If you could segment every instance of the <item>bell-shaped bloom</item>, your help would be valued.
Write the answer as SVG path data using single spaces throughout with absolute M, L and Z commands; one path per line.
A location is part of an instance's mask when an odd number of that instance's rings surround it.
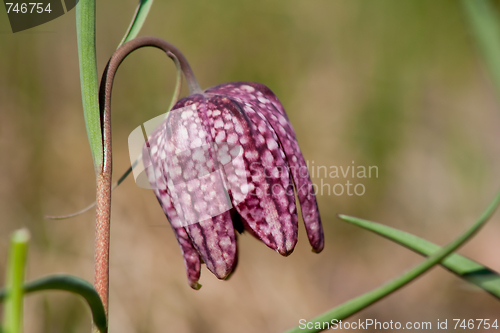
M 195 289 L 199 288 L 200 267 L 202 262 L 220 279 L 226 279 L 235 269 L 237 262 L 237 232 L 247 231 L 272 249 L 285 256 L 289 255 L 296 245 L 298 232 L 298 219 L 293 183 L 297 193 L 309 241 L 314 252 L 320 252 L 324 245 L 324 237 L 316 199 L 305 161 L 298 145 L 294 130 L 281 103 L 271 90 L 262 84 L 245 82 L 233 82 L 210 88 L 199 94 L 193 94 L 178 101 L 163 123 L 150 135 L 143 151 L 143 161 L 149 181 L 174 231 L 183 254 L 189 283 Z

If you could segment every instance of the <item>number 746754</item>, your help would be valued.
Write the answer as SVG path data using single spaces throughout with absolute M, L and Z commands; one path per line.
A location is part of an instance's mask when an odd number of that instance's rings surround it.
M 7 13 L 13 12 L 18 13 L 35 13 L 41 13 L 46 12 L 50 13 L 51 12 L 50 3 L 48 3 L 45 7 L 44 9 L 43 4 L 44 3 L 7 3 L 5 4 L 9 7 L 7 9 Z M 28 7 L 31 6 L 31 9 Z

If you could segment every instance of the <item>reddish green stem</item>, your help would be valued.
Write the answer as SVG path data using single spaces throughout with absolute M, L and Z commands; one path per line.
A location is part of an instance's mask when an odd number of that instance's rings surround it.
M 119 66 L 126 57 L 135 50 L 143 47 L 150 46 L 162 49 L 170 57 L 174 59 L 177 58 L 186 80 L 191 94 L 203 93 L 184 55 L 175 47 L 171 44 L 157 37 L 141 37 L 132 40 L 119 47 L 109 61 L 107 66 L 102 76 L 99 95 L 99 101 L 102 121 L 101 126 L 103 130 L 104 161 L 102 170 L 96 176 L 97 189 L 96 208 L 97 213 L 96 220 L 95 251 L 95 275 L 94 282 L 95 288 L 101 297 L 107 315 L 108 311 L 109 281 L 109 261 L 110 227 L 112 163 L 111 118 L 111 95 L 114 77 Z

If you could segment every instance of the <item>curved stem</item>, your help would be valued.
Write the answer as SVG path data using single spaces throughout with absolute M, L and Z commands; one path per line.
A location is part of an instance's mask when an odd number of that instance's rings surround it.
M 187 82 L 190 94 L 203 93 L 197 81 L 187 60 L 181 52 L 176 47 L 164 40 L 157 37 L 149 36 L 134 38 L 117 49 L 109 61 L 107 66 L 103 74 L 100 87 L 99 98 L 103 131 L 104 159 L 103 172 L 111 168 L 111 114 L 111 93 L 115 74 L 122 61 L 132 52 L 139 48 L 150 46 L 162 49 L 167 55 L 172 54 L 176 57 Z
M 135 50 L 143 47 L 150 46 L 161 49 L 172 58 L 173 54 L 183 72 L 189 88 L 190 94 L 203 93 L 184 55 L 173 45 L 159 38 L 150 36 L 136 38 L 126 43 L 117 49 L 109 61 L 103 74 L 101 81 L 99 95 L 99 106 L 101 114 L 101 127 L 103 130 L 103 144 L 104 148 L 103 157 L 103 166 L 96 176 L 97 186 L 96 213 L 95 258 L 95 270 L 94 285 L 102 300 L 107 315 L 108 312 L 109 276 L 109 251 L 110 229 L 111 194 L 112 158 L 111 125 L 111 95 L 114 78 L 117 70 L 122 61 L 131 53 Z

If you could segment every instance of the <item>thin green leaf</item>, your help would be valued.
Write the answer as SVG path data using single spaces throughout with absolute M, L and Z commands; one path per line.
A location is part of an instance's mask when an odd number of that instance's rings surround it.
M 462 6 L 473 32 L 477 44 L 491 75 L 499 97 L 500 97 L 500 23 L 498 15 L 495 9 L 489 0 L 462 0 Z
M 56 220 L 60 220 L 67 219 L 78 216 L 82 214 L 83 214 L 91 209 L 96 206 L 96 202 L 94 200 L 94 202 L 79 211 L 66 215 L 61 215 L 57 216 L 49 215 L 44 216 L 45 219 Z M 132 165 L 132 166 L 128 168 L 126 172 L 120 177 L 118 181 L 112 184 L 112 186 L 111 191 L 112 191 L 122 183 L 137 165 L 138 163 L 139 157 Z
M 481 288 L 490 293 L 494 296 L 500 299 L 500 275 L 496 272 L 472 260 L 457 254 L 451 254 L 442 261 L 441 265 L 465 280 Z M 423 239 L 408 233 L 378 223 L 356 218 L 352 218 L 346 221 L 378 234 L 386 238 L 404 246 L 418 253 L 429 256 L 439 251 L 441 247 Z
M 418 277 L 440 262 L 462 245 L 474 235 L 478 232 L 481 227 L 487 222 L 494 212 L 500 202 L 500 191 L 496 196 L 493 201 L 474 225 L 460 236 L 424 261 L 409 271 L 382 286 L 363 295 L 353 299 L 315 318 L 310 321 L 312 328 L 298 326 L 286 332 L 288 333 L 297 332 L 318 332 L 323 330 L 323 323 L 330 323 L 335 320 L 343 320 L 385 297 L 404 286 Z M 355 220 L 357 218 L 343 215 L 338 215 L 341 219 L 349 221 Z M 316 323 L 319 323 L 319 328 L 314 327 Z
M 27 249 L 30 236 L 27 229 L 21 229 L 14 232 L 11 238 L 11 242 L 9 250 L 9 259 L 7 271 L 6 286 L 6 300 L 4 310 L 4 333 L 22 333 L 23 307 L 23 287 L 25 271 L 25 265 L 27 253 Z
M 103 143 L 98 98 L 98 81 L 96 55 L 95 30 L 95 0 L 80 0 L 77 5 L 76 10 L 77 36 L 81 87 L 83 108 L 87 132 L 96 173 L 100 173 L 103 165 Z
M 125 43 L 136 37 L 141 29 L 146 19 L 152 4 L 154 0 L 140 0 L 133 18 L 127 31 L 125 35 L 119 45 L 120 46 Z
M 107 325 L 104 307 L 98 293 L 90 283 L 76 276 L 66 275 L 60 274 L 62 275 L 53 275 L 41 278 L 24 284 L 24 293 L 30 293 L 38 291 L 51 290 L 55 290 L 68 291 L 82 296 L 89 305 L 95 325 L 99 328 L 100 332 L 105 333 L 107 330 Z M 0 290 L 0 302 L 6 297 L 6 290 Z

